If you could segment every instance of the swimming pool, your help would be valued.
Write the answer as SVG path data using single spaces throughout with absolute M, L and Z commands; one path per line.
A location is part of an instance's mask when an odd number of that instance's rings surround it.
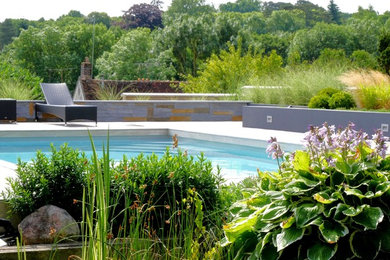
M 277 162 L 269 158 L 265 151 L 265 147 L 254 147 L 198 140 L 189 138 L 179 137 L 179 147 L 183 150 L 187 150 L 188 154 L 196 156 L 203 152 L 207 159 L 211 160 L 214 167 L 220 165 L 223 177 L 228 180 L 241 179 L 248 176 L 255 176 L 257 168 L 264 170 L 277 170 Z M 51 142 L 57 148 L 66 142 L 71 147 L 84 151 L 89 156 L 91 153 L 91 144 L 88 136 L 73 136 L 69 137 L 22 137 L 0 138 L 0 160 L 16 163 L 19 158 L 24 161 L 28 161 L 35 157 L 36 150 L 40 150 L 45 153 L 49 154 Z M 148 154 L 155 153 L 160 156 L 166 151 L 166 147 L 172 147 L 172 136 L 110 136 L 110 157 L 117 160 L 122 159 L 124 153 L 128 158 L 136 156 L 140 153 Z M 93 136 L 94 142 L 99 154 L 101 155 L 102 145 L 107 142 L 107 137 L 101 136 Z

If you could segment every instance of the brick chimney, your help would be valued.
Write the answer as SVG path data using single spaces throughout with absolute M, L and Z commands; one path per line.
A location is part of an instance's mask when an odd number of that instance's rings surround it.
M 84 61 L 84 62 L 81 63 L 81 71 L 80 78 L 83 80 L 92 79 L 92 66 L 87 56 Z

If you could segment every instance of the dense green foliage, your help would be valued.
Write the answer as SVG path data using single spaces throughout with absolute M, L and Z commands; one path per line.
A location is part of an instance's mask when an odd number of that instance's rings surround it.
M 52 145 L 50 157 L 37 150 L 36 157 L 30 162 L 23 162 L 19 160 L 16 171 L 17 175 L 17 179 L 8 179 L 10 186 L 6 191 L 4 196 L 9 203 L 12 211 L 24 217 L 45 205 L 50 204 L 60 207 L 66 210 L 76 219 L 81 220 L 81 208 L 79 204 L 74 204 L 75 200 L 81 200 L 83 195 L 82 189 L 86 182 L 86 170 L 88 166 L 88 161 L 84 154 L 63 144 L 58 150 Z
M 388 72 L 388 42 L 385 35 L 389 33 L 390 15 L 389 11 L 380 15 L 371 8 L 367 9 L 361 8 L 354 14 L 342 13 L 334 1 L 330 1 L 327 9 L 305 0 L 299 0 L 295 4 L 279 2 L 266 2 L 254 0 L 238 0 L 233 3 L 221 4 L 218 10 L 201 0 L 174 0 L 165 12 L 161 12 L 161 1 L 156 0 L 149 4 L 134 5 L 121 17 L 110 17 L 105 13 L 92 12 L 86 16 L 77 11 L 73 10 L 54 21 L 29 21 L 21 19 L 7 19 L 0 24 L 0 46 L 4 47 L 0 59 L 29 70 L 46 81 L 66 81 L 72 90 L 79 75 L 79 66 L 85 57 L 89 57 L 94 66 L 93 76 L 115 79 L 136 79 L 140 78 L 185 80 L 191 77 L 191 81 L 203 85 L 205 70 L 209 61 L 222 56 L 232 45 L 237 49 L 240 43 L 242 57 L 254 52 L 269 55 L 274 51 L 282 58 L 282 66 L 286 66 L 286 70 L 292 71 L 288 66 L 304 65 L 298 70 L 305 70 L 307 64 L 318 63 L 339 63 L 338 66 L 349 66 L 355 68 L 380 69 Z M 263 82 L 272 77 L 279 81 L 274 75 L 247 76 L 247 81 L 238 84 L 247 84 L 258 81 Z M 216 92 L 235 90 L 237 86 L 224 87 L 221 83 L 222 88 Z M 148 27 L 152 30 L 147 35 L 138 27 Z M 140 47 L 141 43 L 135 39 L 144 40 L 145 48 Z M 232 73 L 229 78 L 241 77 Z M 98 66 L 94 65 L 98 59 Z
M 155 48 L 150 30 L 146 28 L 138 28 L 123 35 L 119 41 L 112 47 L 110 52 L 106 52 L 97 60 L 96 65 L 100 75 L 107 79 L 112 79 L 135 80 L 140 78 L 159 79 L 161 80 L 174 78 L 175 70 L 169 62 L 170 58 L 170 51 L 159 53 Z
M 326 124 L 322 127 L 313 127 L 305 136 L 305 144 L 306 150 L 284 155 L 275 137 L 271 139 L 271 145 L 267 150 L 275 159 L 282 160 L 279 172 L 259 172 L 260 177 L 257 192 L 250 197 L 234 204 L 231 210 L 235 215 L 235 219 L 224 227 L 229 250 L 238 259 L 312 259 L 318 260 L 359 258 L 364 259 L 388 259 L 390 252 L 389 243 L 390 221 L 389 215 L 390 192 L 389 157 L 385 158 L 387 148 L 383 134 L 379 130 L 370 140 L 365 133 L 354 131 L 352 123 L 345 129 L 338 130 Z
M 309 102 L 308 107 L 311 108 L 317 108 L 334 109 L 341 108 L 348 109 L 356 107 L 356 104 L 351 94 L 347 93 L 347 92 L 332 88 L 325 88 L 320 91 L 317 95 L 312 97 Z
M 219 189 L 222 183 L 222 179 L 218 172 L 214 173 L 211 163 L 202 154 L 196 157 L 188 156 L 182 151 L 168 151 L 160 158 L 156 155 L 144 156 L 142 154 L 137 157 L 129 159 L 125 158 L 115 167 L 112 176 L 112 196 L 118 196 L 117 214 L 120 214 L 122 210 L 130 206 L 138 208 L 153 208 L 148 215 L 149 220 L 148 225 L 159 233 L 159 229 L 168 230 L 166 220 L 176 216 L 171 216 L 172 212 L 179 210 L 183 210 L 181 202 L 189 196 L 189 190 L 196 191 L 202 201 L 205 221 L 209 226 L 213 226 L 218 223 L 221 224 L 221 216 L 224 212 L 224 200 L 221 196 Z
M 42 96 L 41 90 L 39 85 L 42 80 L 38 77 L 34 75 L 28 70 L 16 65 L 13 65 L 9 63 L 0 61 L 0 82 L 3 86 L 3 92 L 8 88 L 12 87 L 7 87 L 10 83 L 18 85 L 24 87 L 21 87 L 27 91 L 20 91 L 23 92 L 29 92 L 30 99 L 38 98 Z M 21 90 L 15 90 L 9 89 L 10 92 L 14 91 L 16 93 Z M 7 98 L 7 96 L 3 95 L 2 98 Z M 9 95 L 8 98 L 12 98 Z

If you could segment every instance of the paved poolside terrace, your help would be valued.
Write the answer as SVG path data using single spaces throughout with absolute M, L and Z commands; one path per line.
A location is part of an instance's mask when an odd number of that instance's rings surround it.
M 75 136 L 84 135 L 88 129 L 94 137 L 99 135 L 106 136 L 109 130 L 110 136 L 119 135 L 171 135 L 178 134 L 180 144 L 180 137 L 184 137 L 203 140 L 260 147 L 266 147 L 268 139 L 272 136 L 277 138 L 285 150 L 293 150 L 299 147 L 303 138 L 303 133 L 290 132 L 274 130 L 251 128 L 242 127 L 242 122 L 223 121 L 215 122 L 201 122 L 196 122 L 98 122 L 97 126 L 92 122 L 71 122 L 66 126 L 61 122 L 40 123 L 32 122 L 19 122 L 12 124 L 0 124 L 0 137 L 39 137 L 64 136 Z M 4 190 L 6 182 L 5 177 L 15 177 L 16 165 L 5 161 L 0 161 L 0 193 Z

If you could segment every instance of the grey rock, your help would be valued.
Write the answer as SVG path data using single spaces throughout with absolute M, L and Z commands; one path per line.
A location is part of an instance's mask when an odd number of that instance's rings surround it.
M 70 214 L 65 210 L 53 205 L 47 205 L 40 208 L 22 220 L 22 222 L 18 225 L 18 229 L 22 237 L 23 241 L 26 245 L 37 244 L 46 244 L 56 242 L 60 240 L 76 239 L 80 234 L 80 230 L 78 224 Z

